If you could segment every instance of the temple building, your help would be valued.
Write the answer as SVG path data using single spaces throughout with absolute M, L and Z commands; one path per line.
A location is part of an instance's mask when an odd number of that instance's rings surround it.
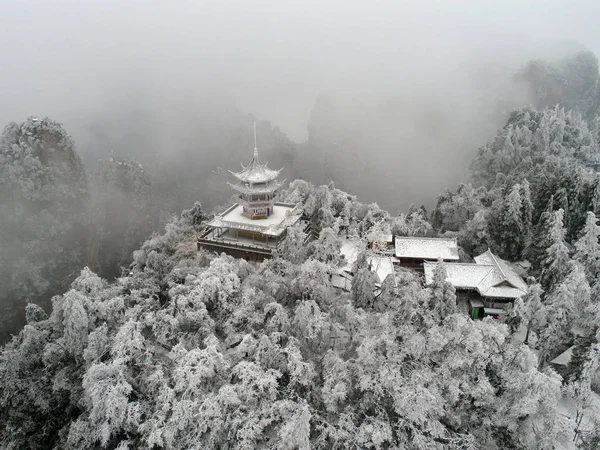
M 301 211 L 298 205 L 277 202 L 277 195 L 284 182 L 276 180 L 283 169 L 275 170 L 269 168 L 259 157 L 256 145 L 256 126 L 254 130 L 255 144 L 253 157 L 250 163 L 239 172 L 230 172 L 236 179 L 236 183 L 228 183 L 237 194 L 237 202 L 207 224 L 207 229 L 199 240 L 199 245 L 208 250 L 227 253 L 233 256 L 253 260 L 261 260 L 273 256 L 285 238 L 290 227 L 297 225 L 301 217 Z
M 419 271 L 423 271 L 423 264 L 428 261 L 433 262 L 440 260 L 447 262 L 457 262 L 460 260 L 457 241 L 456 238 L 409 237 L 406 236 L 394 236 L 393 243 L 397 263 L 401 266 Z
M 510 304 L 527 293 L 528 286 L 507 261 L 506 262 L 488 250 L 475 258 L 475 263 L 445 263 L 447 279 L 455 288 L 459 305 L 469 312 L 470 316 L 474 319 L 482 318 L 487 315 L 498 316 L 504 313 L 505 308 Z M 437 264 L 425 261 L 424 266 L 425 285 L 430 285 L 433 281 Z

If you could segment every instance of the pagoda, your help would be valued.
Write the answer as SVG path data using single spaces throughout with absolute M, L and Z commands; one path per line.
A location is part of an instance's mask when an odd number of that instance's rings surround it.
M 247 166 L 242 165 L 242 170 L 238 172 L 229 171 L 236 179 L 235 183 L 228 183 L 237 194 L 237 202 L 206 224 L 207 228 L 199 239 L 198 245 L 208 250 L 227 253 L 233 256 L 253 260 L 261 260 L 273 256 L 287 235 L 287 230 L 300 222 L 301 216 L 300 205 L 277 202 L 278 193 L 284 182 L 276 180 L 283 169 L 275 170 L 271 169 L 259 157 L 256 142 L 256 125 L 254 125 L 254 149 L 253 158 Z
M 237 172 L 229 171 L 238 181 L 236 184 L 228 183 L 234 190 L 238 192 L 238 202 L 243 207 L 242 214 L 246 217 L 253 220 L 260 219 L 266 219 L 273 214 L 275 198 L 279 190 L 285 181 L 280 182 L 276 180 L 283 169 L 275 170 L 268 168 L 267 164 L 262 162 L 258 155 L 256 140 L 256 124 L 254 124 L 254 134 L 255 144 L 253 158 L 248 166 L 242 166 L 243 171 Z

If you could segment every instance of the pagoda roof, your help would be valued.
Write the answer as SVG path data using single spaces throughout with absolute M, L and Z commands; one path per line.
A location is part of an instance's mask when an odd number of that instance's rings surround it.
M 283 169 L 275 170 L 268 168 L 266 163 L 265 163 L 259 158 L 257 150 L 255 148 L 253 158 L 247 166 L 242 166 L 242 171 L 238 172 L 229 171 L 230 173 L 243 183 L 256 184 L 267 183 L 276 179 Z
M 228 183 L 233 189 L 241 193 L 248 194 L 263 194 L 270 193 L 280 188 L 286 180 L 280 181 L 275 181 L 264 183 L 258 183 L 258 185 L 248 186 L 244 183 Z

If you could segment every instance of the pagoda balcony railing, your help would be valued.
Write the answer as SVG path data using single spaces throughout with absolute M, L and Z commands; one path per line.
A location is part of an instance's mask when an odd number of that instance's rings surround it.
M 272 194 L 276 191 L 281 188 L 285 180 L 281 181 L 273 181 L 261 186 L 254 186 L 246 185 L 242 183 L 233 184 L 228 182 L 229 186 L 240 193 L 252 195 L 265 194 Z
M 300 218 L 301 209 L 299 204 L 274 203 L 274 206 L 282 206 L 292 208 L 290 211 L 289 216 L 283 219 L 279 224 L 267 225 L 250 224 L 241 222 L 228 221 L 223 219 L 230 211 L 238 207 L 238 203 L 233 205 L 220 215 L 215 216 L 213 220 L 209 223 L 207 225 L 211 227 L 224 228 L 229 228 L 255 232 L 273 236 L 279 235 L 284 228 L 297 222 Z
M 265 245 L 262 243 L 258 243 L 258 242 L 253 245 L 245 244 L 231 240 L 227 239 L 212 239 L 204 237 L 197 240 L 201 244 L 212 247 L 223 247 L 247 251 L 259 252 L 271 255 L 278 250 L 278 246 L 273 246 Z

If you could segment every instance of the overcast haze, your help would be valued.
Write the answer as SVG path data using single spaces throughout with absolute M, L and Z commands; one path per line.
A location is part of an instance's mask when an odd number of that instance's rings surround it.
M 318 94 L 331 93 L 352 107 L 369 108 L 391 99 L 405 105 L 390 112 L 388 127 L 406 130 L 397 146 L 412 155 L 423 145 L 441 147 L 438 152 L 470 154 L 502 125 L 487 115 L 499 96 L 509 105 L 523 104 L 525 95 L 507 84 L 507 77 L 530 57 L 555 57 L 572 49 L 586 47 L 598 54 L 600 47 L 599 6 L 597 1 L 525 0 L 410 2 L 286 1 L 25 1 L 3 0 L 0 48 L 4 59 L 0 76 L 0 124 L 21 120 L 30 115 L 47 115 L 64 123 L 85 156 L 94 146 L 91 128 L 97 122 L 118 121 L 134 108 L 146 110 L 152 122 L 156 151 L 176 152 L 178 126 L 194 124 L 196 110 L 200 116 L 209 114 L 214 104 L 231 103 L 244 112 L 271 121 L 298 143 L 307 139 L 307 124 Z M 414 110 L 421 116 L 445 119 L 441 134 L 432 141 L 427 131 L 411 123 Z M 456 175 L 441 182 L 444 187 L 463 177 Z M 126 124 L 119 123 L 113 133 L 121 133 Z

